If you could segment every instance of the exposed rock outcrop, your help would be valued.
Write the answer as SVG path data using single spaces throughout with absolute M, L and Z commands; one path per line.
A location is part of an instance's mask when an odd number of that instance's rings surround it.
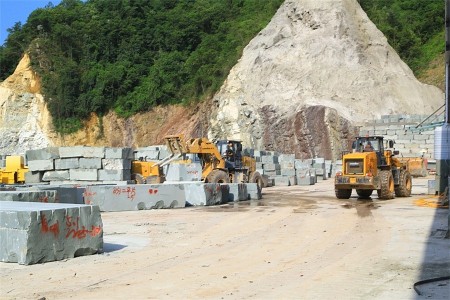
M 431 113 L 443 104 L 444 96 L 438 88 L 418 82 L 412 72 L 389 45 L 383 35 L 368 18 L 356 0 L 288 0 L 280 8 L 268 26 L 255 37 L 245 49 L 239 62 L 231 71 L 220 91 L 214 98 L 217 109 L 211 120 L 210 137 L 228 137 L 242 140 L 248 145 L 258 148 L 269 148 L 305 154 L 309 157 L 319 155 L 335 159 L 342 149 L 339 141 L 350 138 L 348 133 L 352 133 L 351 125 L 388 114 L 398 114 Z

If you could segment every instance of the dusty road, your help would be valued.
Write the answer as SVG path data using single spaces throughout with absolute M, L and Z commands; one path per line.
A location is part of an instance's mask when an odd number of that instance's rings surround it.
M 6 299 L 166 299 L 426 299 L 449 299 L 450 283 L 446 281 L 421 287 L 425 297 L 418 297 L 412 286 L 418 280 L 448 275 L 450 271 L 450 240 L 442 238 L 442 231 L 447 229 L 448 210 L 417 206 L 415 200 L 433 198 L 427 195 L 427 179 L 414 180 L 413 197 L 384 201 L 362 201 L 355 198 L 345 201 L 335 199 L 332 180 L 323 181 L 313 186 L 278 187 L 264 189 L 263 200 L 213 207 L 194 207 L 181 209 L 112 213 L 103 213 L 105 253 L 91 256 L 37 265 L 0 264 L 0 299 Z

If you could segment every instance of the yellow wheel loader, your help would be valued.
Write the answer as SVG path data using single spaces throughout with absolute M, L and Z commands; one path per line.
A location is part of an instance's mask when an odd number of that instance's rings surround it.
M 206 138 L 199 138 L 184 140 L 183 135 L 173 135 L 164 137 L 166 144 L 169 150 L 172 154 L 158 164 L 161 166 L 174 160 L 185 160 L 187 154 L 194 154 L 197 156 L 192 161 L 199 160 L 202 166 L 202 181 L 214 183 L 257 183 L 260 188 L 263 188 L 263 182 L 262 177 L 256 170 L 256 160 L 252 157 L 243 155 L 242 144 L 240 141 L 225 140 L 218 141 L 214 144 Z
M 342 172 L 337 172 L 335 178 L 335 194 L 338 199 L 349 199 L 354 189 L 360 198 L 368 198 L 372 195 L 373 191 L 377 191 L 378 199 L 391 199 L 395 197 L 409 197 L 411 194 L 412 182 L 412 178 L 405 165 L 401 161 L 394 156 L 399 154 L 399 151 L 384 148 L 393 148 L 394 140 L 386 140 L 386 146 L 383 136 L 368 136 L 366 137 L 357 137 L 353 143 L 352 148 L 353 152 L 343 154 L 342 161 Z

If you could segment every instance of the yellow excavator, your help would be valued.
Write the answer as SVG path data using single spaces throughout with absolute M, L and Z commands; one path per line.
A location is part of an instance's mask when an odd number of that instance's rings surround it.
M 369 136 L 365 137 L 357 137 L 352 146 L 353 152 L 343 154 L 342 161 L 342 171 L 336 173 L 335 180 L 335 194 L 338 199 L 349 199 L 354 188 L 360 198 L 367 198 L 371 196 L 373 191 L 376 190 L 379 199 L 391 199 L 395 196 L 400 197 L 407 197 L 411 195 L 412 181 L 411 175 L 404 164 L 394 156 L 400 153 L 396 150 L 385 149 L 384 140 L 382 136 Z M 386 148 L 393 148 L 394 144 L 393 139 L 386 141 Z
M 167 147 L 171 154 L 163 160 L 156 162 L 150 162 L 134 161 L 132 164 L 132 172 L 135 178 L 147 178 L 146 183 L 151 178 L 159 178 L 155 181 L 163 182 L 164 178 L 162 167 L 172 162 L 179 163 L 189 163 L 193 161 L 199 161 L 202 167 L 202 181 L 214 183 L 257 183 L 261 189 L 263 186 L 263 180 L 261 175 L 256 170 L 256 160 L 252 157 L 243 155 L 242 144 L 240 141 L 232 140 L 222 140 L 218 141 L 214 144 L 206 138 L 196 138 L 187 140 L 181 135 L 169 135 L 164 138 Z M 191 158 L 187 157 L 191 154 Z

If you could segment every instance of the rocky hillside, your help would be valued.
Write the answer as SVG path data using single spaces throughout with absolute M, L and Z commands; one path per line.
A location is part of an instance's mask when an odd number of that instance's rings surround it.
M 101 118 L 93 116 L 82 131 L 69 136 L 58 136 L 52 132 L 47 112 L 39 90 L 39 81 L 27 67 L 27 55 L 22 61 L 14 74 L 0 85 L 1 130 L 0 154 L 17 153 L 30 148 L 37 148 L 49 145 L 86 145 L 141 146 L 160 143 L 165 134 L 183 133 L 187 136 L 203 136 L 207 134 L 209 138 L 231 138 L 240 139 L 249 147 L 295 153 L 298 158 L 321 156 L 331 159 L 337 158 L 354 134 L 356 125 L 381 115 L 402 113 L 411 114 L 422 114 L 431 113 L 443 104 L 444 95 L 438 88 L 420 83 L 387 42 L 384 36 L 370 21 L 360 7 L 357 0 L 286 0 L 267 27 L 258 34 L 245 49 L 239 62 L 232 70 L 220 91 L 214 98 L 194 107 L 166 106 L 126 119 L 120 119 L 113 112 Z

